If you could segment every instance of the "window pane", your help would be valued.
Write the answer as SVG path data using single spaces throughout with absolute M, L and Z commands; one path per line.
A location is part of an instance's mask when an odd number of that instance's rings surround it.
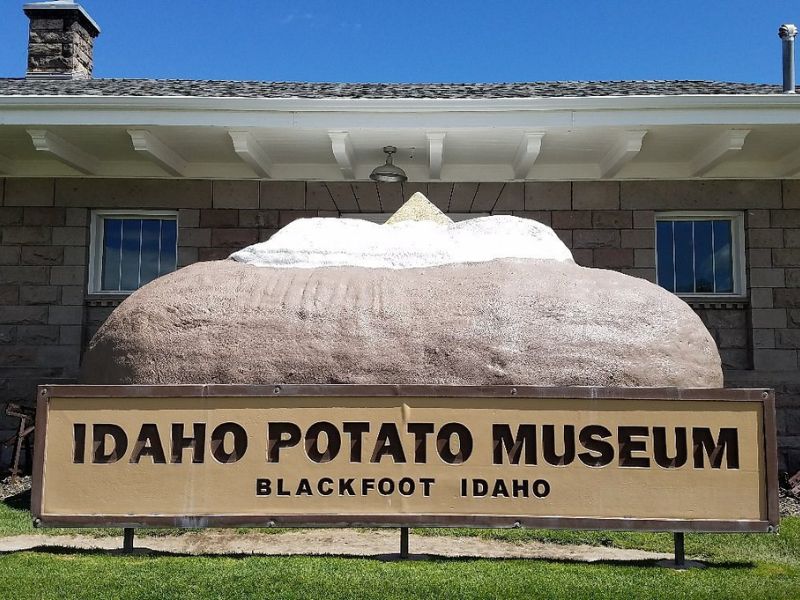
M 674 221 L 674 228 L 675 275 L 675 291 L 678 293 L 694 293 L 694 267 L 693 244 L 693 223 L 690 221 Z
M 674 283 L 673 238 L 673 222 L 669 221 L 658 221 L 656 225 L 657 260 L 658 260 L 657 269 L 658 284 L 669 291 L 675 292 Z
M 139 286 L 139 268 L 141 233 L 141 227 L 142 221 L 139 219 L 124 219 L 122 222 L 122 245 L 121 268 L 121 285 L 120 289 L 125 291 L 136 290 Z
M 698 293 L 714 293 L 714 258 L 712 236 L 712 221 L 694 221 L 694 253 L 695 291 Z
M 101 286 L 103 290 L 116 291 L 120 289 L 120 263 L 122 223 L 120 220 L 105 219 L 103 230 L 102 269 Z
M 727 220 L 715 220 L 713 223 L 713 230 L 714 238 L 713 242 L 715 267 L 715 288 L 717 293 L 733 293 L 732 238 L 731 230 L 732 222 Z
M 155 279 L 159 274 L 159 261 L 161 230 L 161 220 L 151 219 L 142 219 L 141 252 L 139 284 L 141 286 Z
M 162 223 L 160 249 L 160 263 L 159 276 L 176 270 L 177 238 L 177 220 L 163 220 Z

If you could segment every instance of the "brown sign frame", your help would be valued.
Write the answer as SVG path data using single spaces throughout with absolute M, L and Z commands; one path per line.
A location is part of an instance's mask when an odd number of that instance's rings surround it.
M 56 385 L 38 386 L 35 450 L 31 508 L 36 526 L 57 527 L 91 527 L 95 526 L 132 528 L 147 527 L 443 527 L 526 528 L 694 532 L 772 532 L 779 523 L 776 422 L 774 390 L 760 388 L 752 389 L 717 388 L 713 389 L 582 387 L 404 385 L 362 385 L 358 384 L 292 385 L 189 384 L 185 385 L 114 385 L 110 386 Z M 258 516 L 219 514 L 192 519 L 172 516 L 144 515 L 127 517 L 100 515 L 49 515 L 44 512 L 43 495 L 45 437 L 50 397 L 80 397 L 87 398 L 114 397 L 144 398 L 156 397 L 263 397 L 276 395 L 314 397 L 464 397 L 481 398 L 658 400 L 677 401 L 695 400 L 729 402 L 762 402 L 767 520 L 662 519 L 571 517 L 527 517 L 488 515 L 433 515 L 413 514 L 383 515 L 342 515 L 320 514 Z

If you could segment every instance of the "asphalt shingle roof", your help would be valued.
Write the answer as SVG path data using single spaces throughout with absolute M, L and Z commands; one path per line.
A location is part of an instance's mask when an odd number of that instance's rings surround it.
M 385 99 L 398 98 L 437 99 L 477 99 L 628 96 L 651 95 L 707 95 L 774 94 L 782 92 L 778 85 L 708 81 L 571 81 L 515 83 L 440 83 L 421 84 L 266 82 L 244 81 L 126 79 L 55 80 L 14 78 L 0 78 L 0 96 L 31 95 L 96 96 L 154 96 L 268 98 L 318 98 L 322 99 L 345 98 Z

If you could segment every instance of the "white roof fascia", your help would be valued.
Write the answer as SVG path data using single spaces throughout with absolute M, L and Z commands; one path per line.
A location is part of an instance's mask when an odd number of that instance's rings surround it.
M 535 113 L 536 127 L 578 127 L 724 124 L 729 125 L 800 124 L 800 95 L 756 95 L 721 96 L 695 95 L 488 99 L 350 99 L 266 98 L 127 96 L 0 96 L 0 125 L 152 125 L 278 127 L 292 126 L 338 128 L 356 125 L 370 127 L 415 128 L 532 127 L 531 113 Z

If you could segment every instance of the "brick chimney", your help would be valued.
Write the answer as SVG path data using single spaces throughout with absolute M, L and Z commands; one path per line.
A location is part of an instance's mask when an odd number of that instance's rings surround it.
M 93 52 L 94 38 L 100 33 L 100 29 L 83 7 L 70 0 L 53 0 L 23 5 L 23 10 L 30 20 L 27 69 L 26 77 L 41 79 L 86 79 L 91 78 L 93 66 Z

